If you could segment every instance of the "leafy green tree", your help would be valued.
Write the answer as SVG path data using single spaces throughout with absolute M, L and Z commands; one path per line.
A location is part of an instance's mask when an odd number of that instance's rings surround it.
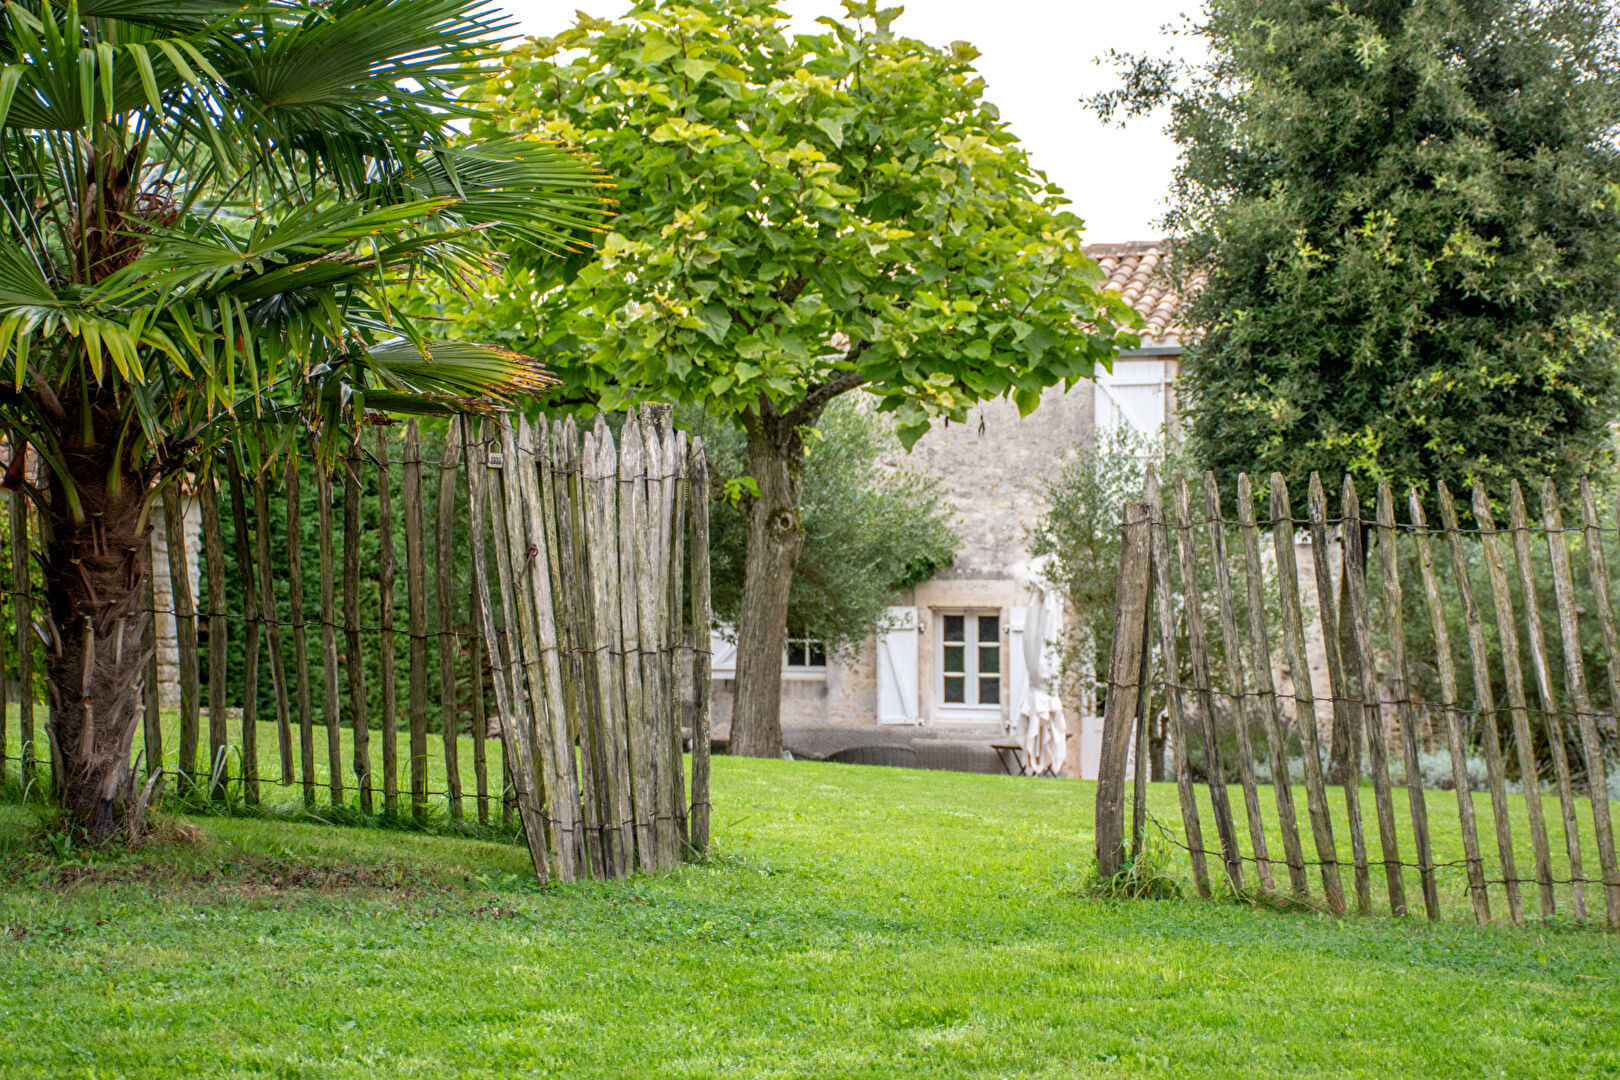
M 786 623 L 791 635 L 823 641 L 832 652 L 846 652 L 859 645 L 884 616 L 896 593 L 932 576 L 953 560 L 961 542 L 940 481 L 912 469 L 885 467 L 880 461 L 901 451 L 890 421 L 850 396 L 828 405 L 806 446 L 801 509 L 805 538 L 790 592 Z M 743 606 L 749 522 L 740 506 L 721 499 L 711 513 L 712 588 L 715 617 L 735 625 Z M 713 485 L 721 495 L 728 485 L 739 491 L 749 476 L 745 435 L 723 418 L 703 418 L 697 425 L 704 437 Z
M 599 174 L 577 154 L 522 138 L 453 144 L 454 123 L 477 113 L 457 99 L 462 88 L 486 78 L 500 21 L 476 0 L 266 0 L 246 6 L 234 0 L 24 0 L 4 6 L 0 34 L 0 434 L 44 463 L 36 489 L 18 457 L 6 477 L 38 505 L 43 525 L 43 580 L 49 627 L 50 736 L 64 809 L 96 839 L 111 836 L 131 795 L 129 751 L 138 716 L 147 524 L 160 491 L 228 435 L 246 443 L 261 467 L 298 427 L 314 428 L 329 459 L 368 410 L 429 411 L 492 409 L 547 382 L 537 363 L 491 347 L 428 340 L 389 297 L 405 279 L 474 278 L 492 267 L 496 239 L 558 249 L 599 216 Z
M 1620 301 L 1620 170 L 1620 57 L 1616 12 L 1606 0 L 1212 0 L 1194 31 L 1210 48 L 1209 63 L 1194 68 L 1152 58 L 1124 57 L 1125 85 L 1094 100 L 1105 114 L 1172 104 L 1170 131 L 1182 148 L 1169 223 L 1178 234 L 1179 272 L 1209 274 L 1186 319 L 1196 329 L 1178 387 L 1189 419 L 1193 454 L 1216 469 L 1229 492 L 1238 471 L 1284 473 L 1303 508 L 1308 473 L 1317 469 L 1331 492 L 1349 471 L 1365 491 L 1379 478 L 1429 491 L 1438 479 L 1461 491 L 1477 478 L 1498 498 L 1511 478 L 1572 477 L 1605 469 L 1616 402 L 1615 313 Z
M 986 101 L 966 43 L 939 50 L 891 31 L 895 10 L 851 1 L 845 19 L 824 18 L 816 35 L 789 35 L 786 16 L 765 0 L 644 1 L 617 22 L 590 19 L 516 53 L 511 74 L 484 89 L 502 119 L 472 132 L 539 132 L 588 149 L 619 182 L 617 216 L 597 255 L 561 266 L 517 260 L 506 292 L 476 310 L 472 325 L 548 357 L 574 392 L 613 408 L 632 398 L 662 399 L 731 417 L 746 434 L 748 470 L 758 489 L 747 501 L 748 538 L 732 752 L 778 756 L 781 657 L 794 571 L 806 536 L 802 512 L 804 431 L 838 395 L 865 387 L 909 446 L 938 416 L 961 420 L 974 401 L 1008 394 L 1027 412 L 1047 385 L 1084 379 L 1131 337 L 1115 324 L 1134 325 L 1134 314 L 1096 286 L 1100 274 L 1081 249 L 1079 226 Z

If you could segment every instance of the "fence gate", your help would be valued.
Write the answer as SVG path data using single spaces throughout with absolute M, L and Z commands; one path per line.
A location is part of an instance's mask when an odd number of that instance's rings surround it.
M 1168 509 L 1150 470 L 1142 502 L 1126 504 L 1096 815 L 1096 852 L 1100 873 L 1110 877 L 1143 851 L 1148 799 L 1148 718 L 1161 708 L 1167 717 L 1181 822 L 1179 839 L 1200 895 L 1212 893 L 1210 859 L 1228 889 L 1320 898 L 1331 911 L 1408 913 L 1416 904 L 1435 920 L 1446 903 L 1466 902 L 1479 922 L 1491 920 L 1493 901 L 1517 924 L 1527 911 L 1587 919 L 1590 885 L 1611 929 L 1620 926 L 1620 892 L 1605 759 L 1620 702 L 1620 649 L 1606 563 L 1620 548 L 1620 531 L 1601 523 L 1593 491 L 1582 483 L 1578 526 L 1565 527 L 1557 487 L 1542 484 L 1535 525 L 1516 482 L 1500 529 L 1483 488 L 1474 487 L 1466 530 L 1450 492 L 1438 484 L 1431 501 L 1410 490 L 1399 522 L 1392 491 L 1382 483 L 1369 519 L 1348 476 L 1334 517 L 1318 476 L 1310 478 L 1307 520 L 1296 521 L 1282 476 L 1271 476 L 1269 521 L 1258 521 L 1249 478 L 1239 477 L 1236 520 L 1226 519 L 1214 475 L 1205 475 L 1200 508 L 1183 478 Z M 1125 773 L 1133 730 L 1140 746 L 1133 777 Z M 1133 792 L 1129 845 L 1123 815 L 1127 780 Z M 1333 731 L 1343 732 L 1342 761 L 1328 756 Z M 1438 507 L 1439 528 L 1430 528 L 1425 505 Z M 1296 563 L 1308 538 L 1309 563 Z

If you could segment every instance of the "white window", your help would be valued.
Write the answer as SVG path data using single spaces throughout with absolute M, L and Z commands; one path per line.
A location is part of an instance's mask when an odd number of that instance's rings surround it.
M 937 617 L 938 665 L 937 686 L 941 711 L 945 713 L 962 712 L 999 713 L 1003 701 L 1001 615 L 995 611 L 940 612 Z
M 728 624 L 721 624 L 710 631 L 711 677 L 715 680 L 726 680 L 735 679 L 736 675 L 737 645 L 735 627 Z
M 824 642 L 813 639 L 789 637 L 786 644 L 785 665 L 789 671 L 824 672 L 827 666 L 827 656 Z

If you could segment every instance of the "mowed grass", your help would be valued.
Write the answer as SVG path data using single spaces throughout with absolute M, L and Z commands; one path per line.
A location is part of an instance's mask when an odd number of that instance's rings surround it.
M 1258 910 L 1230 901 L 1107 902 L 1088 898 L 1093 784 L 721 757 L 715 761 L 716 858 L 664 877 L 533 890 L 521 846 L 495 841 L 238 818 L 195 818 L 201 843 L 156 845 L 120 859 L 64 860 L 28 848 L 32 812 L 0 807 L 0 1070 L 15 1076 L 664 1077 L 1608 1076 L 1620 1073 L 1620 959 L 1613 934 L 1561 925 L 1475 928 L 1458 900 L 1444 923 Z M 1154 816 L 1176 824 L 1174 786 L 1153 786 Z
M 1514 856 L 1513 874 L 1506 873 L 1489 795 L 1476 791 L 1470 798 L 1492 917 L 1507 921 L 1511 912 L 1501 880 L 1508 877 L 1534 879 L 1534 846 L 1524 794 L 1510 794 L 1506 803 Z M 1464 864 L 1467 852 L 1456 793 L 1430 790 L 1425 796 L 1442 918 L 1474 919 Z M 1176 788 L 1169 783 L 1150 786 L 1148 834 L 1167 869 L 1191 886 L 1193 875 Z M 277 817 L 297 817 L 305 804 L 302 784 L 280 785 L 279 733 L 273 720 L 256 724 L 260 807 Z M 1572 913 L 1572 873 L 1558 793 L 1549 786 L 1541 796 L 1558 919 Z M 1373 787 L 1364 779 L 1359 790 L 1372 910 L 1386 914 L 1391 910 Z M 1411 825 L 1411 805 L 1404 787 L 1391 789 L 1405 896 L 1410 912 L 1423 916 L 1419 858 Z M 454 832 L 448 766 L 442 734 L 429 732 L 425 748 L 429 826 Z M 1357 905 L 1353 845 L 1343 787 L 1329 787 L 1327 801 L 1347 906 Z M 1262 784 L 1257 790 L 1274 886 L 1286 892 L 1290 883 L 1274 788 Z M 1317 902 L 1324 900 L 1325 880 L 1311 827 L 1306 789 L 1298 784 L 1291 790 L 1310 895 Z M 1208 785 L 1195 785 L 1208 876 L 1217 890 L 1226 884 Z M 462 784 L 461 821 L 479 822 L 474 738 L 464 734 L 456 740 L 457 773 Z M 1575 799 L 1581 876 L 1593 882 L 1602 879 L 1589 799 Z M 314 747 L 314 801 L 317 808 L 331 805 L 331 743 L 319 716 L 311 734 Z M 227 723 L 228 743 L 229 813 L 253 812 L 242 801 L 242 721 L 235 717 Z M 1241 787 L 1234 784 L 1227 790 L 1245 863 L 1245 886 L 1261 883 Z M 353 729 L 340 726 L 336 737 L 344 806 L 359 806 Z M 499 826 L 503 749 L 499 738 L 484 741 L 488 821 Z M 179 714 L 163 714 L 163 760 L 171 798 L 179 791 Z M 402 819 L 411 815 L 409 732 L 400 731 L 398 736 L 398 812 Z M 384 818 L 382 733 L 369 731 L 374 813 Z M 20 725 L 14 704 L 5 733 L 10 776 L 16 778 Z M 37 706 L 35 746 L 42 776 L 48 776 L 44 706 Z M 1529 919 L 1540 917 L 1538 888 L 1532 880 L 1520 886 L 1520 906 Z M 1588 913 L 1602 919 L 1604 899 L 1601 885 L 1588 884 L 1583 891 Z M 291 729 L 295 775 L 301 769 L 300 733 L 295 716 Z M 207 714 L 201 720 L 199 763 L 208 762 Z M 1088 794 L 1083 807 L 1088 844 L 1093 802 Z M 1131 796 L 1127 785 L 1127 822 Z

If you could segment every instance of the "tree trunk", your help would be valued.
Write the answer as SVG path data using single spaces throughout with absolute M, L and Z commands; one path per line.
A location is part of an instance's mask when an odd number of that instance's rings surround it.
M 150 472 L 113 466 L 112 440 L 103 433 L 118 431 L 116 402 L 98 401 L 90 405 L 92 421 L 81 428 L 76 417 L 62 427 L 73 429 L 76 437 L 64 440 L 64 463 L 81 505 L 75 514 L 60 476 L 42 467 L 41 481 L 48 481 L 48 506 L 44 509 L 43 582 L 51 624 L 46 670 L 51 706 L 47 732 L 51 745 L 59 801 L 71 820 L 97 842 L 113 835 L 132 799 L 130 757 L 134 735 L 141 718 L 140 680 L 145 664 L 143 636 L 149 616 L 142 603 L 149 568 L 142 506 L 152 484 Z M 80 445 L 79 430 L 94 432 L 88 445 Z
M 738 623 L 737 680 L 729 749 L 732 755 L 780 758 L 782 751 L 780 700 L 789 595 L 804 536 L 799 505 L 804 448 L 795 426 L 769 408 L 746 419 L 749 469 L 760 491 L 747 506 L 748 534 L 744 588 Z

